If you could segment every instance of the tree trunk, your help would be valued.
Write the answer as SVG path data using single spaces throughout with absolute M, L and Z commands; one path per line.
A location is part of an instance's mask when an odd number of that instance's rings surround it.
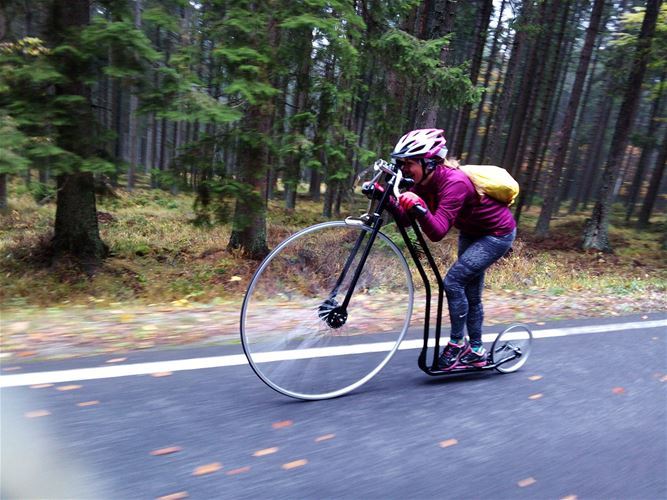
M 237 196 L 230 239 L 228 249 L 239 249 L 250 258 L 260 260 L 268 254 L 266 215 L 267 206 L 266 201 L 267 178 L 266 171 L 269 156 L 268 141 L 258 139 L 271 137 L 271 120 L 275 103 L 273 98 L 265 98 L 253 104 L 249 104 L 242 125 L 242 131 L 239 137 L 238 157 L 241 162 L 238 180 L 246 185 L 250 191 Z M 276 20 L 271 16 L 267 23 L 267 38 L 270 49 L 275 47 L 278 30 Z M 257 75 L 257 81 L 269 86 L 268 68 L 262 64 Z M 249 46 L 257 51 L 260 44 L 259 33 L 251 33 Z M 251 3 L 251 10 L 258 11 L 265 8 L 270 16 L 272 1 L 266 7 Z
M 489 85 L 493 70 L 496 57 L 500 48 L 500 35 L 502 31 L 503 24 L 502 20 L 507 0 L 503 0 L 499 9 L 498 22 L 494 32 L 494 36 L 487 64 L 484 80 L 482 87 L 483 90 L 478 107 L 468 147 L 468 152 L 467 159 L 473 158 L 475 144 L 477 137 L 482 115 L 483 115 L 485 99 L 487 94 L 486 90 Z M 499 67 L 500 72 L 502 69 L 502 63 Z M 480 157 L 479 162 L 483 161 Z M 489 120 L 487 117 L 487 124 Z
M 123 97 L 122 89 L 120 80 L 118 78 L 114 78 L 112 82 L 112 93 L 113 103 L 112 107 L 113 111 L 113 125 L 116 136 L 114 144 L 114 150 L 113 155 L 116 166 L 114 173 L 111 177 L 111 182 L 114 187 L 118 187 L 118 179 L 120 175 L 121 167 L 120 165 L 123 160 L 124 138 L 122 123 L 123 109 L 122 103 Z
M 523 188 L 518 200 L 515 212 L 515 218 L 518 224 L 524 206 L 529 204 L 533 197 L 541 169 L 537 164 L 538 156 L 546 130 L 548 117 L 554 92 L 556 91 L 563 44 L 563 40 L 572 0 L 570 0 L 564 7 L 555 42 L 552 39 L 552 35 L 543 35 L 539 45 L 539 51 L 545 59 L 543 66 L 548 66 L 546 73 L 542 79 L 542 71 L 538 69 L 536 73 L 536 83 L 526 114 L 528 118 L 528 126 L 524 126 L 519 148 L 516 153 L 517 163 L 522 166 L 531 135 L 530 130 L 535 131 L 525 171 L 523 172 L 521 184 Z M 558 13 L 558 4 L 554 2 L 550 10 L 549 19 L 555 21 Z M 552 55 L 550 48 L 555 46 L 555 51 Z
M 554 163 L 547 184 L 550 188 L 544 201 L 536 227 L 536 236 L 545 237 L 548 233 L 550 222 L 558 196 L 560 180 L 571 135 L 587 72 L 604 7 L 605 0 L 595 0 L 579 62 L 577 69 L 574 83 L 561 130 L 558 135 L 558 145 L 555 152 Z
M 585 91 L 582 100 L 582 105 L 578 111 L 578 116 L 573 130 L 573 134 L 576 139 L 569 150 L 566 173 L 562 184 L 558 201 L 555 210 L 556 214 L 563 200 L 571 200 L 573 195 L 572 190 L 576 183 L 576 179 L 582 174 L 583 170 L 580 164 L 580 159 L 581 149 L 584 143 L 582 131 L 583 125 L 589 119 L 589 110 L 591 102 L 591 93 L 596 76 L 596 69 L 601 37 L 599 37 L 596 52 L 596 54 L 593 59 L 591 71 L 587 82 Z
M 492 163 L 497 164 L 501 162 L 502 150 L 501 146 L 503 134 L 513 98 L 515 81 L 518 70 L 523 59 L 527 37 L 525 27 L 532 19 L 532 11 L 533 7 L 532 2 L 522 3 L 522 12 L 519 18 L 518 31 L 516 31 L 512 45 L 512 49 L 505 76 L 500 97 L 500 101 L 493 122 L 489 122 L 487 135 L 489 139 L 487 144 L 485 139 L 484 150 Z
M 327 166 L 326 141 L 328 130 L 331 124 L 331 116 L 333 111 L 334 99 L 332 88 L 334 81 L 334 71 L 335 63 L 332 57 L 332 60 L 327 61 L 324 72 L 324 82 L 320 92 L 319 107 L 313 141 L 313 151 L 319 163 L 319 167 L 317 170 L 313 169 L 313 175 L 317 174 L 316 178 L 317 180 L 316 186 L 311 186 L 311 196 L 314 201 L 319 201 L 321 197 L 321 182 L 323 178 L 326 180 Z
M 371 61 L 370 69 L 365 80 L 365 85 L 368 90 L 364 94 L 361 100 L 356 117 L 356 121 L 357 145 L 360 150 L 364 145 L 366 125 L 368 118 L 369 105 L 370 101 L 370 95 L 373 83 L 373 78 L 376 72 L 376 60 L 374 57 Z M 355 174 L 360 171 L 359 162 L 359 155 L 355 153 L 354 157 L 353 168 Z
M 502 165 L 509 170 L 516 176 L 521 170 L 521 159 L 517 155 L 522 136 L 532 118 L 532 108 L 531 103 L 535 102 L 537 94 L 542 83 L 541 76 L 544 70 L 544 64 L 538 64 L 540 56 L 548 53 L 548 40 L 552 30 L 543 30 L 537 38 L 531 43 L 522 79 L 517 103 L 513 111 L 513 117 L 502 161 Z M 552 25 L 555 18 L 557 1 L 551 0 L 551 6 L 546 0 L 542 3 L 539 16 L 543 27 Z
M 57 176 L 57 206 L 55 220 L 55 232 L 53 240 L 53 248 L 55 256 L 71 255 L 93 263 L 106 256 L 108 252 L 108 248 L 99 237 L 93 174 L 89 172 L 77 172 Z
M 167 165 L 167 153 L 168 155 L 167 141 L 168 123 L 165 117 L 160 121 L 160 138 L 159 157 L 158 170 L 161 173 L 154 177 L 155 183 L 155 187 L 163 188 L 163 180 L 160 175 L 162 173 L 166 171 Z
M 134 190 L 136 170 L 138 163 L 138 145 L 139 141 L 138 132 L 138 119 L 137 115 L 138 105 L 137 89 L 132 87 L 129 100 L 129 132 L 128 130 L 130 144 L 129 145 L 129 165 L 127 177 L 127 189 L 130 191 Z M 141 29 L 141 0 L 135 0 L 134 25 L 137 30 Z
M 443 37 L 451 32 L 453 24 L 457 2 L 450 0 L 432 0 L 427 2 L 421 19 L 422 33 L 421 39 L 433 39 Z M 438 103 L 438 96 L 431 93 L 425 93 L 418 102 L 420 102 L 416 119 L 416 126 L 420 128 L 435 128 L 437 120 L 439 106 Z M 441 50 L 439 58 L 442 65 L 446 64 L 450 48 L 449 45 L 445 45 Z
M 57 184 L 58 188 L 54 235 L 52 245 L 55 259 L 68 255 L 80 258 L 88 264 L 95 265 L 108 254 L 108 248 L 100 239 L 97 218 L 93 173 L 89 172 L 74 172 L 58 175 Z M 66 82 L 56 85 L 56 94 L 64 96 L 77 96 L 83 98 L 84 103 L 73 109 L 67 122 L 58 126 L 58 146 L 82 158 L 91 157 L 94 141 L 85 140 L 93 129 L 93 116 L 90 98 L 90 91 L 79 75 L 84 73 L 78 61 L 62 56 L 61 67 L 65 75 L 69 77 Z M 70 31 L 78 32 L 90 23 L 90 2 L 86 0 L 54 0 L 52 18 L 54 37 L 58 42 L 63 42 Z
M 294 115 L 291 119 L 292 125 L 291 137 L 297 141 L 296 149 L 290 154 L 286 162 L 285 174 L 283 178 L 285 189 L 285 208 L 292 210 L 296 207 L 297 188 L 300 181 L 302 159 L 305 153 L 301 145 L 303 141 L 307 123 L 303 115 L 308 111 L 310 86 L 311 53 L 312 49 L 312 33 L 309 29 L 299 34 L 301 52 L 298 57 L 299 61 L 296 79 Z
M 333 207 L 335 196 L 337 189 L 337 181 L 332 180 L 327 183 L 324 200 L 323 209 L 322 215 L 327 218 L 331 218 L 333 214 Z
M 600 159 L 603 151 L 609 123 L 611 117 L 614 104 L 613 97 L 606 93 L 604 93 L 601 99 L 598 117 L 595 122 L 595 133 L 590 143 L 582 168 L 584 169 L 583 182 L 578 183 L 578 188 L 569 208 L 569 213 L 573 213 L 589 198 L 591 189 L 594 184 L 593 181 L 599 168 Z
M 650 218 L 654 205 L 659 193 L 665 169 L 667 165 L 667 127 L 665 127 L 665 131 L 660 152 L 656 160 L 655 166 L 649 183 L 648 190 L 638 217 L 638 228 L 648 227 Z
M 483 0 L 480 15 L 476 16 L 478 21 L 475 31 L 475 46 L 471 63 L 470 76 L 471 82 L 476 85 L 478 79 L 490 20 L 493 10 L 493 0 Z M 458 126 L 456 130 L 456 135 L 453 142 L 453 157 L 458 158 L 462 156 L 472 105 L 466 103 L 460 111 L 460 117 Z
M 4 210 L 8 208 L 7 197 L 7 173 L 0 173 L 0 210 Z
M 633 214 L 635 206 L 644 176 L 645 171 L 655 146 L 653 141 L 658 129 L 660 123 L 659 118 L 661 105 L 662 91 L 662 86 L 653 103 L 649 120 L 646 136 L 647 141 L 644 145 L 630 190 L 627 203 L 626 222 L 630 219 Z M 660 81 L 660 86 L 665 81 L 665 72 L 664 69 Z
M 562 100 L 569 74 L 569 71 L 572 55 L 577 38 L 566 33 L 567 38 L 564 44 L 563 54 L 559 56 L 559 61 L 557 61 L 555 77 L 558 81 L 553 85 L 557 89 L 555 92 L 555 99 L 551 96 L 550 109 L 547 115 L 547 127 L 539 149 L 537 164 L 537 171 L 542 172 L 546 160 L 550 149 L 549 147 L 552 139 L 553 129 L 557 121 L 560 117 L 560 111 L 563 107 Z M 578 26 L 581 21 L 581 12 L 580 5 L 583 0 L 572 0 L 575 2 L 572 11 L 572 17 L 567 21 L 569 26 Z
M 281 100 L 274 108 L 274 114 L 272 120 L 272 134 L 275 145 L 274 149 L 280 151 L 283 147 L 286 135 L 286 127 L 285 123 L 286 111 L 286 104 Z M 269 165 L 267 193 L 267 200 L 272 199 L 276 196 L 279 173 L 283 170 L 283 155 L 269 152 Z M 289 85 L 289 77 L 280 74 L 273 77 L 272 86 L 280 90 L 280 96 L 287 96 Z
M 595 249 L 605 252 L 613 251 L 608 238 L 608 229 L 613 199 L 613 189 L 619 170 L 620 164 L 628 139 L 628 135 L 636 114 L 641 87 L 650 53 L 651 42 L 654 34 L 661 0 L 648 0 L 640 34 L 637 41 L 637 45 L 632 68 L 619 114 L 612 142 L 610 154 L 606 165 L 598 198 L 591 217 L 587 224 L 584 234 L 583 249 Z
M 498 77 L 494 86 L 493 94 L 490 105 L 488 114 L 486 118 L 484 135 L 478 156 L 479 160 L 478 161 L 483 164 L 488 162 L 487 152 L 493 124 L 496 118 L 496 114 L 498 106 L 498 102 L 501 97 L 502 91 L 502 75 L 505 64 L 506 52 L 503 52 L 502 59 L 498 69 Z

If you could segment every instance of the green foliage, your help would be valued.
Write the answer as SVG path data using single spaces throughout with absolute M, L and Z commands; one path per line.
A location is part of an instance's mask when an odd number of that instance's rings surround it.
M 22 155 L 25 147 L 28 142 L 28 138 L 18 130 L 14 119 L 10 116 L 0 111 L 0 174 L 17 174 L 26 169 L 29 165 L 29 160 Z
M 204 124 L 209 123 L 226 123 L 235 121 L 241 118 L 242 115 L 240 111 L 221 104 L 211 97 L 204 89 L 192 85 L 189 90 L 180 92 L 172 101 L 168 107 L 157 114 L 161 117 L 176 121 L 197 122 Z
M 29 187 L 29 191 L 33 198 L 37 203 L 43 203 L 47 200 L 55 201 L 56 189 L 54 185 L 38 182 L 32 182 Z
M 610 46 L 615 52 L 624 54 L 631 59 L 631 55 L 634 51 L 637 44 L 637 38 L 641 28 L 645 13 L 645 7 L 636 7 L 633 12 L 626 13 L 622 17 L 622 23 L 623 29 L 615 34 Z M 659 72 L 667 67 L 667 59 L 664 54 L 667 54 L 667 4 L 662 3 L 656 25 L 655 33 L 651 45 L 650 54 L 649 69 Z
M 239 64 L 244 62 L 247 67 L 253 68 L 258 64 L 267 64 L 270 60 L 269 56 L 249 47 L 244 47 L 228 48 L 226 47 L 217 49 L 213 52 L 214 55 L 222 57 L 225 62 L 231 65 L 239 65 L 240 71 L 242 66 Z
M 174 32 L 178 32 L 178 24 L 174 16 L 167 12 L 164 5 L 158 4 L 150 7 L 144 10 L 142 16 L 142 21 L 150 26 L 154 25 L 163 29 Z
M 377 48 L 386 52 L 389 58 L 394 61 L 393 68 L 405 76 L 412 78 L 418 77 L 421 84 L 441 102 L 446 105 L 457 107 L 467 103 L 475 103 L 479 98 L 480 90 L 474 88 L 468 76 L 468 71 L 465 65 L 457 67 L 444 67 L 440 60 L 440 53 L 450 42 L 450 36 L 429 40 L 421 40 L 401 30 L 391 30 L 377 41 Z

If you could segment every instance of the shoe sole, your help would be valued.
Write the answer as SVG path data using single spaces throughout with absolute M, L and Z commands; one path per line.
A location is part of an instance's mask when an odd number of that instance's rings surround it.
M 464 363 L 461 364 L 464 366 L 483 367 L 488 365 L 488 362 L 486 361 L 482 361 L 484 362 L 477 362 L 468 364 Z

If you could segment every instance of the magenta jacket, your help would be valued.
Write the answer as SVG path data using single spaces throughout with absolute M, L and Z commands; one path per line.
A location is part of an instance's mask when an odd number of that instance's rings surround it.
M 437 168 L 428 187 L 417 185 L 410 189 L 425 201 L 430 211 L 417 219 L 422 230 L 431 241 L 439 241 L 448 233 L 452 225 L 468 236 L 503 236 L 516 229 L 516 223 L 508 206 L 487 196 L 480 197 L 468 176 L 460 170 L 441 166 Z M 407 213 L 396 203 L 390 209 L 398 224 L 407 227 L 410 223 Z

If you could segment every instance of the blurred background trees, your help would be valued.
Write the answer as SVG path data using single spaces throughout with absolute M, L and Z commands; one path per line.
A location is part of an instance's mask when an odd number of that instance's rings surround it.
M 396 139 L 408 129 L 435 126 L 445 129 L 450 152 L 465 162 L 501 164 L 521 182 L 522 194 L 515 208 L 517 217 L 533 206 L 541 209 L 537 233 L 546 238 L 550 220 L 560 213 L 582 211 L 591 218 L 583 243 L 590 248 L 611 251 L 605 233 L 612 204 L 622 202 L 625 216 L 644 227 L 663 200 L 666 138 L 667 5 L 658 0 L 473 0 L 312 0 L 308 1 L 188 0 L 0 0 L 0 209 L 7 206 L 7 182 L 20 178 L 42 202 L 57 202 L 53 254 L 72 254 L 96 261 L 107 252 L 97 230 L 94 193 L 141 187 L 196 193 L 197 224 L 232 223 L 230 245 L 257 259 L 266 253 L 266 200 L 279 197 L 287 210 L 298 210 L 300 196 L 321 202 L 324 217 L 338 216 L 358 173 L 378 157 L 387 157 Z

